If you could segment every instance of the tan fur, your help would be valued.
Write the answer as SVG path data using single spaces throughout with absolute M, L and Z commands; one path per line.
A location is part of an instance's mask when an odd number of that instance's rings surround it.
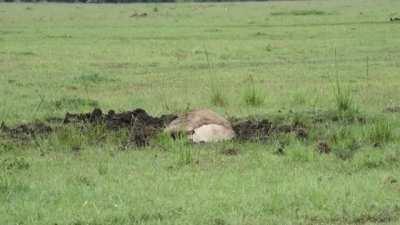
M 207 142 L 207 140 L 211 141 L 231 139 L 234 135 L 230 122 L 225 119 L 214 112 L 210 110 L 206 109 L 199 109 L 181 115 L 176 119 L 169 124 L 165 130 L 166 132 L 173 133 L 177 133 L 182 132 L 188 134 L 190 139 L 191 139 L 195 142 L 198 142 L 194 140 L 198 140 Z M 213 125 L 211 126 L 202 127 L 206 125 Z
M 192 141 L 196 143 L 205 142 L 214 142 L 219 141 L 228 140 L 232 139 L 235 135 L 232 129 L 227 128 L 223 126 L 215 124 L 207 124 L 209 125 L 204 125 L 199 127 L 195 129 L 193 134 L 189 137 Z

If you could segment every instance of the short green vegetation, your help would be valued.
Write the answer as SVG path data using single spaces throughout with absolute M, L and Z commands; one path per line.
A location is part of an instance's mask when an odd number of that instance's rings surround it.
M 337 0 L 332 1 L 282 1 L 235 3 L 127 4 L 0 4 L 0 130 L 36 121 L 47 122 L 63 118 L 66 113 L 80 113 L 99 108 L 116 112 L 142 108 L 154 115 L 181 112 L 196 108 L 209 108 L 229 118 L 254 118 L 265 119 L 280 126 L 267 139 L 256 136 L 249 139 L 210 144 L 191 144 L 183 136 L 175 139 L 160 133 L 144 147 L 133 146 L 129 129 L 111 131 L 102 124 L 87 126 L 71 124 L 44 135 L 17 137 L 0 132 L 0 224 L 21 225 L 73 225 L 178 224 L 243 225 L 248 224 L 311 225 L 400 225 L 400 23 L 395 18 L 400 17 L 400 0 Z

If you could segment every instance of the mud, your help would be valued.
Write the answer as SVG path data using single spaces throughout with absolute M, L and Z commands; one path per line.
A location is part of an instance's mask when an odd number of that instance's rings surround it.
M 48 134 L 52 132 L 53 130 L 50 126 L 42 122 L 37 122 L 25 124 L 21 124 L 11 128 L 7 126 L 6 126 L 4 122 L 2 122 L 0 126 L 0 132 L 8 134 L 11 138 L 25 139 Z
M 147 145 L 152 137 L 159 133 L 173 120 L 177 118 L 177 116 L 172 114 L 163 115 L 159 117 L 153 117 L 147 114 L 145 110 L 139 108 L 132 111 L 117 113 L 113 110 L 108 111 L 108 113 L 104 114 L 101 109 L 96 108 L 92 112 L 88 113 L 78 114 L 74 114 L 66 113 L 63 123 L 65 124 L 76 123 L 92 124 L 99 125 L 97 124 L 103 125 L 107 128 L 111 130 L 117 130 L 123 128 L 129 128 L 129 139 L 127 143 L 133 143 L 137 146 L 143 146 Z
M 317 151 L 322 154 L 329 154 L 331 151 L 331 147 L 328 145 L 329 144 L 323 141 L 319 141 L 318 143 L 317 141 Z
M 233 123 L 232 127 L 236 134 L 236 139 L 241 140 L 267 140 L 271 136 L 275 134 L 284 133 L 293 133 L 299 138 L 308 138 L 308 130 L 304 125 L 299 123 L 289 124 L 277 124 L 270 121 L 266 119 L 259 120 L 255 119 L 248 119 L 246 120 L 237 120 Z
M 100 124 L 104 124 L 108 129 L 128 128 L 147 127 L 155 129 L 159 129 L 163 128 L 167 125 L 173 120 L 177 118 L 177 116 L 172 114 L 163 115 L 159 117 L 153 117 L 147 114 L 145 110 L 139 108 L 132 111 L 117 113 L 113 110 L 108 111 L 108 113 L 104 114 L 101 109 L 96 108 L 91 113 L 75 114 L 67 113 L 63 121 L 64 124 L 75 123 Z
M 106 130 L 111 132 L 126 128 L 128 132 L 128 138 L 125 137 L 126 140 L 121 140 L 123 147 L 136 146 L 145 146 L 149 144 L 151 139 L 163 131 L 166 126 L 172 121 L 177 118 L 177 115 L 171 114 L 162 115 L 158 117 L 154 117 L 150 115 L 144 110 L 139 108 L 131 111 L 117 112 L 111 110 L 105 113 L 97 107 L 93 111 L 86 113 L 66 113 L 64 118 L 51 117 L 42 122 L 37 122 L 17 125 L 13 127 L 9 127 L 2 123 L 0 127 L 0 134 L 5 135 L 17 139 L 31 139 L 40 136 L 45 136 L 56 132 L 64 127 L 71 126 L 75 126 L 79 128 L 76 132 L 80 132 L 83 130 L 89 130 L 93 127 L 98 126 L 103 126 Z M 243 118 L 239 119 L 231 119 L 232 127 L 236 134 L 235 140 L 251 141 L 268 140 L 271 136 L 281 133 L 294 133 L 299 139 L 304 139 L 308 137 L 308 128 L 304 125 L 300 123 L 295 123 L 291 124 L 285 123 L 275 123 L 265 119 L 256 119 Z M 227 151 L 226 154 L 231 155 L 237 154 L 236 151 Z M 104 136 L 108 133 L 101 133 L 100 136 Z
M 384 109 L 384 112 L 395 113 L 400 113 L 400 106 L 391 106 L 393 107 L 388 107 Z
M 221 154 L 231 156 L 235 156 L 240 154 L 240 150 L 236 148 L 229 148 L 227 149 L 223 149 L 221 152 Z
M 132 18 L 137 17 L 147 17 L 148 15 L 149 14 L 145 12 L 143 13 L 139 13 L 135 12 L 129 16 Z
M 111 109 L 106 115 L 101 109 L 96 108 L 92 112 L 76 114 L 66 113 L 64 118 L 51 117 L 45 120 L 47 122 L 37 122 L 17 125 L 13 127 L 9 127 L 3 122 L 0 126 L 0 133 L 8 136 L 14 139 L 22 140 L 26 140 L 41 136 L 45 136 L 60 129 L 64 126 L 75 125 L 83 126 L 89 129 L 93 126 L 104 126 L 108 130 L 113 131 L 125 128 L 128 129 L 129 137 L 126 141 L 129 145 L 134 144 L 137 146 L 143 146 L 148 144 L 151 138 L 162 131 L 164 127 L 178 116 L 171 114 L 155 117 L 148 115 L 146 111 L 139 108 L 134 110 L 117 113 Z

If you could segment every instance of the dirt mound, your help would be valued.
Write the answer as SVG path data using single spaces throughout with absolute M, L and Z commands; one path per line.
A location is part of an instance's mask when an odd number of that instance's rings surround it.
M 236 134 L 236 138 L 239 140 L 265 140 L 269 137 L 274 134 L 283 133 L 295 133 L 297 137 L 302 138 L 307 138 L 308 134 L 308 129 L 304 125 L 299 123 L 289 124 L 276 124 L 266 119 L 259 120 L 255 119 L 249 119 L 245 120 L 233 122 L 233 129 Z
M 90 130 L 97 126 L 103 126 L 106 132 L 111 132 L 122 129 L 126 129 L 128 134 L 128 138 L 121 140 L 124 146 L 128 147 L 132 145 L 137 146 L 147 146 L 152 138 L 163 131 L 170 123 L 179 116 L 172 114 L 161 115 L 160 117 L 154 117 L 150 115 L 144 110 L 139 108 L 129 111 L 116 113 L 113 109 L 104 114 L 100 108 L 96 108 L 92 111 L 87 113 L 66 113 L 64 118 L 57 118 L 53 117 L 46 120 L 46 122 L 37 122 L 17 125 L 13 127 L 9 127 L 2 123 L 0 127 L 0 134 L 19 140 L 28 140 L 40 136 L 45 136 L 52 133 L 56 133 L 68 126 L 77 126 L 76 132 L 81 132 Z M 266 119 L 241 119 L 231 119 L 232 128 L 236 135 L 235 140 L 251 141 L 266 140 L 275 134 L 284 133 L 293 133 L 299 138 L 307 138 L 308 134 L 308 129 L 302 123 L 292 123 L 272 122 Z M 109 134 L 105 133 L 100 133 L 102 137 Z
M 221 152 L 221 154 L 231 156 L 235 156 L 240 154 L 240 150 L 236 148 L 226 148 L 228 149 L 223 149 Z
M 6 126 L 4 122 L 2 122 L 0 126 L 0 132 L 5 133 L 12 137 L 12 138 L 16 138 L 25 139 L 41 135 L 45 135 L 50 133 L 54 130 L 51 127 L 46 124 L 41 122 L 37 122 L 25 124 L 21 124 L 11 128 L 7 126 Z
M 24 124 L 20 124 L 13 127 L 9 127 L 2 123 L 0 127 L 0 132 L 12 138 L 24 140 L 32 138 L 41 135 L 47 135 L 60 129 L 64 126 L 71 124 L 78 124 L 87 127 L 98 125 L 104 126 L 109 130 L 117 130 L 123 128 L 127 128 L 129 133 L 129 138 L 128 142 L 140 146 L 145 146 L 154 135 L 162 131 L 163 128 L 173 120 L 177 118 L 177 116 L 171 114 L 155 117 L 148 115 L 146 111 L 140 108 L 130 111 L 117 113 L 111 109 L 107 114 L 103 113 L 101 109 L 96 108 L 91 112 L 78 114 L 66 113 L 64 119 L 60 118 L 54 118 L 46 119 L 47 123 L 39 122 Z
M 393 107 L 388 107 L 384 109 L 384 112 L 395 113 L 400 113 L 400 106 L 391 106 Z
M 103 113 L 101 109 L 96 108 L 91 113 L 76 114 L 66 113 L 63 123 L 65 124 L 74 123 L 79 123 L 100 124 L 104 125 L 109 129 L 114 130 L 122 128 L 129 128 L 129 138 L 128 143 L 133 143 L 137 146 L 143 146 L 147 145 L 152 137 L 158 133 L 172 121 L 178 117 L 172 114 L 163 115 L 159 117 L 153 117 L 147 114 L 145 110 L 139 108 L 134 110 L 125 112 L 117 113 L 113 110 L 111 110 L 106 114 Z
M 132 18 L 137 17 L 147 17 L 148 15 L 149 14 L 145 12 L 143 13 L 139 13 L 135 12 L 129 16 Z
M 234 123 L 233 126 L 233 130 L 234 130 L 236 134 L 236 138 L 240 140 L 258 139 L 262 139 L 267 137 L 271 134 L 273 127 L 271 122 L 267 120 L 264 119 L 259 121 L 255 120 L 246 120 Z
M 318 143 L 317 141 L 317 151 L 322 154 L 329 154 L 331 152 L 331 148 L 328 144 L 328 143 L 323 141 L 319 141 Z
M 132 111 L 117 113 L 113 110 L 108 111 L 108 113 L 104 114 L 101 109 L 96 108 L 91 113 L 76 114 L 66 113 L 63 123 L 65 124 L 72 123 L 84 123 L 99 124 L 103 124 L 107 126 L 107 128 L 113 129 L 124 128 L 130 128 L 140 126 L 151 127 L 157 129 L 163 128 L 167 125 L 173 120 L 177 118 L 177 116 L 172 114 L 164 115 L 157 117 L 153 117 L 147 114 L 145 110 L 139 108 Z

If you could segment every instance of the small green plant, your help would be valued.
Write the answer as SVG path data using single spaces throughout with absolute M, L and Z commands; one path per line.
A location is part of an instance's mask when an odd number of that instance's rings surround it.
M 217 78 L 213 78 L 215 79 L 211 79 L 211 85 L 210 83 L 211 91 L 211 96 L 210 100 L 212 105 L 222 107 L 227 105 L 227 100 L 223 93 L 221 89 L 217 84 L 218 82 Z M 209 55 L 207 50 L 205 46 L 204 48 L 204 52 L 207 64 L 208 69 L 210 74 L 214 73 L 213 72 L 213 69 L 209 59 Z
M 351 138 L 347 138 L 347 139 L 342 140 L 334 145 L 333 148 L 332 152 L 339 158 L 343 160 L 347 160 L 352 159 L 355 154 L 360 147 L 360 143 L 355 139 Z
M 251 106 L 259 106 L 263 104 L 264 102 L 264 96 L 260 90 L 256 88 L 255 82 L 252 76 L 249 77 L 249 82 L 245 89 L 243 93 L 243 98 L 246 105 Z
M 211 89 L 211 101 L 212 105 L 217 106 L 223 107 L 227 105 L 227 101 L 225 96 L 223 94 L 221 90 L 216 87 L 212 86 Z
M 26 170 L 30 168 L 30 164 L 25 158 L 21 157 L 13 157 L 11 158 L 7 158 L 0 160 L 0 169 L 4 171 L 7 170 L 7 171 L 22 170 Z
M 352 159 L 354 155 L 361 146 L 361 142 L 359 138 L 351 128 L 353 128 L 350 126 L 342 126 L 344 127 L 339 127 L 329 139 L 329 143 L 333 144 L 332 145 L 332 151 L 334 155 L 343 160 L 347 160 Z
M 309 162 L 314 160 L 316 156 L 315 153 L 315 151 L 313 151 L 303 144 L 304 143 L 298 142 L 292 142 L 286 147 L 286 151 L 288 156 L 290 160 L 297 162 Z
M 307 99 L 305 95 L 302 93 L 296 93 L 292 98 L 292 100 L 293 104 L 298 105 L 305 105 L 307 103 Z
M 48 142 L 47 144 L 47 148 L 52 148 L 48 150 L 62 150 L 76 152 L 76 153 L 80 151 L 85 142 L 86 141 L 84 136 L 79 130 L 77 127 L 62 127 L 64 128 L 58 130 L 52 137 L 49 144 Z
M 336 108 L 338 112 L 346 112 L 355 110 L 356 107 L 355 106 L 353 99 L 353 97 L 349 88 L 343 88 L 343 87 L 339 79 L 337 79 L 335 89 L 335 102 Z
M 97 170 L 99 174 L 100 175 L 106 175 L 108 173 L 108 169 L 107 164 L 103 163 L 99 163 L 98 168 L 97 166 Z
M 336 69 L 336 81 L 334 87 L 334 95 L 335 109 L 335 119 L 345 121 L 353 122 L 357 120 L 360 113 L 355 103 L 350 87 L 344 87 L 339 77 L 337 69 L 335 68 Z M 336 58 L 336 51 L 335 53 L 335 67 L 336 67 L 337 67 Z
M 391 125 L 389 121 L 382 119 L 375 122 L 368 128 L 367 133 L 367 137 L 370 143 L 374 145 L 375 146 L 380 146 L 392 140 L 393 136 L 393 130 Z
M 183 166 L 191 164 L 194 162 L 193 150 L 188 141 L 187 137 L 183 134 L 175 134 L 174 139 L 170 134 L 166 133 L 162 133 L 158 135 L 152 140 L 150 145 L 155 146 L 165 151 L 173 153 L 176 157 L 176 162 L 178 166 Z
M 355 155 L 354 160 L 356 167 L 360 169 L 371 169 L 380 167 L 385 165 L 386 164 L 385 159 L 385 157 L 384 153 L 375 149 L 363 149 L 363 151 L 361 151 Z
M 170 134 L 165 132 L 162 132 L 150 140 L 150 145 L 153 146 L 157 147 L 164 151 L 169 151 L 172 147 L 174 143 L 174 141 Z
M 80 76 L 76 78 L 75 78 L 78 83 L 81 83 L 86 85 L 95 84 L 110 82 L 114 82 L 116 80 L 114 79 L 102 76 L 96 73 L 91 73 L 89 74 L 85 74 Z
M 92 108 L 95 107 L 99 107 L 99 105 L 98 101 L 90 99 L 83 98 L 77 97 L 63 97 L 59 99 L 47 103 L 48 108 L 53 108 L 56 110 L 60 110 L 64 109 L 69 110 L 75 110 L 79 109 L 83 107 L 88 107 Z
M 0 154 L 3 153 L 11 152 L 16 150 L 17 148 L 15 144 L 6 142 L 2 143 L 0 141 Z
M 188 165 L 193 163 L 194 159 L 193 154 L 193 150 L 188 144 L 187 138 L 181 135 L 179 135 L 171 146 L 172 150 L 176 155 L 177 159 L 177 165 L 179 166 L 183 166 Z

